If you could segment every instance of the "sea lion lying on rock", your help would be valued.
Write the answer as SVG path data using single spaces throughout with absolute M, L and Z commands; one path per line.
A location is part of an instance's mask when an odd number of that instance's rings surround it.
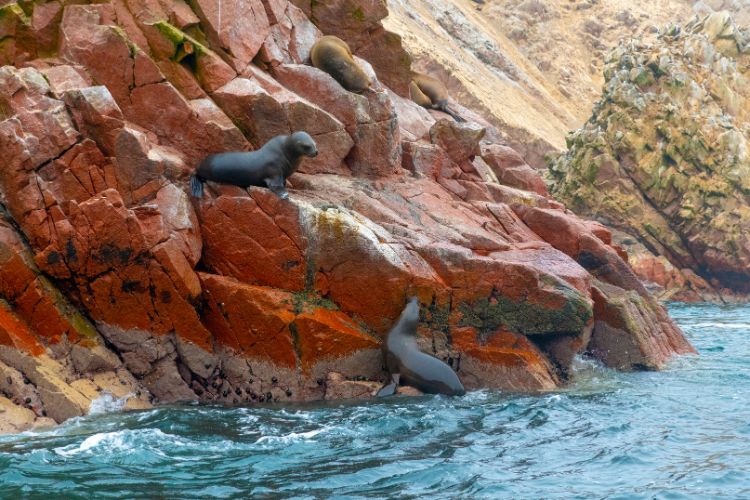
M 252 186 L 265 186 L 283 199 L 288 199 L 288 193 L 285 188 L 285 180 L 296 171 L 302 160 L 302 156 L 315 157 L 318 153 L 316 142 L 305 132 L 299 131 L 288 135 L 282 135 L 272 138 L 258 150 L 250 152 L 229 152 L 210 155 L 203 160 L 191 178 L 191 190 L 194 197 L 201 197 L 203 193 L 203 182 L 207 180 L 239 186 L 245 188 Z
M 386 396 L 394 394 L 399 384 L 411 386 L 430 394 L 461 395 L 465 394 L 465 389 L 452 368 L 442 361 L 419 350 L 416 341 L 417 325 L 419 318 L 419 303 L 417 297 L 411 297 L 397 321 L 388 334 L 383 346 L 387 369 L 391 375 L 391 382 L 386 385 L 378 391 L 377 396 Z
M 328 35 L 321 38 L 311 47 L 310 58 L 313 66 L 329 74 L 343 86 L 347 91 L 360 93 L 371 88 L 372 83 L 369 77 L 354 59 L 348 44 L 336 36 Z
M 425 74 L 414 72 L 410 84 L 410 95 L 412 100 L 416 103 L 425 108 L 438 110 L 447 113 L 458 122 L 466 122 L 463 118 L 453 111 L 448 106 L 448 93 L 444 84 L 436 78 Z

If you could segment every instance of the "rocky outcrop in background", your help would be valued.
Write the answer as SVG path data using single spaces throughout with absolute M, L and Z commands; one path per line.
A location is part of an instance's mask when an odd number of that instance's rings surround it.
M 577 213 L 586 214 L 628 233 L 654 254 L 669 262 L 657 263 L 654 257 L 637 260 L 643 275 L 667 288 L 677 287 L 682 298 L 696 300 L 713 296 L 721 300 L 733 300 L 750 292 L 750 164 L 747 141 L 748 115 L 748 73 L 750 34 L 736 25 L 728 12 L 714 13 L 681 27 L 674 25 L 665 29 L 656 43 L 625 42 L 609 56 L 605 70 L 605 93 L 587 124 L 569 137 L 570 150 L 556 161 L 550 171 L 554 183 L 553 192 Z
M 424 304 L 420 332 L 421 346 L 453 366 L 468 389 L 484 387 L 524 391 L 550 390 L 564 383 L 574 354 L 586 352 L 619 369 L 659 369 L 673 354 L 693 351 L 686 339 L 634 275 L 606 227 L 578 218 L 549 196 L 541 179 L 513 149 L 497 141 L 500 134 L 467 110 L 470 123 L 463 126 L 405 100 L 401 86 L 408 69 L 377 57 L 404 58 L 399 39 L 382 28 L 383 0 L 312 2 L 309 10 L 285 0 L 244 1 L 114 0 L 95 4 L 57 2 L 12 3 L 0 8 L 0 148 L 0 192 L 6 211 L 0 237 L 0 388 L 1 420 L 14 414 L 12 430 L 87 413 L 100 395 L 128 399 L 127 408 L 143 407 L 155 401 L 205 400 L 232 404 L 370 395 L 369 381 L 383 380 L 380 341 L 411 294 Z M 187 181 L 198 162 L 210 152 L 256 149 L 272 136 L 302 129 L 314 136 L 321 154 L 291 177 L 291 201 L 284 201 L 262 188 L 243 189 L 210 183 L 202 200 L 187 196 Z M 345 92 L 330 76 L 305 64 L 311 46 L 322 33 L 315 23 L 348 39 L 352 47 L 370 54 L 382 80 L 365 60 L 359 60 L 375 81 L 375 91 L 360 95 Z
M 489 0 L 480 3 L 470 0 L 389 0 L 391 14 L 384 22 L 387 28 L 400 34 L 418 69 L 437 75 L 447 84 L 451 94 L 464 105 L 480 112 L 497 128 L 504 141 L 520 153 L 533 168 L 546 169 L 545 156 L 565 151 L 565 134 L 579 127 L 589 118 L 592 105 L 601 97 L 603 61 L 606 53 L 623 38 L 654 39 L 658 25 L 690 19 L 694 12 L 689 1 L 673 0 L 655 2 L 647 0 Z

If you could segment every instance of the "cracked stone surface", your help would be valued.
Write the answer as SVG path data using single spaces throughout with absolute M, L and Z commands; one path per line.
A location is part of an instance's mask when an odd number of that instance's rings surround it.
M 212 2 L 114 0 L 95 4 L 66 4 L 49 24 L 34 26 L 19 21 L 0 54 L 0 153 L 7 160 L 0 174 L 0 383 L 0 431 L 13 432 L 85 414 L 101 394 L 127 399 L 126 408 L 142 408 L 157 402 L 199 400 L 235 404 L 368 397 L 385 379 L 380 344 L 410 294 L 421 300 L 420 347 L 451 364 L 467 387 L 543 392 L 564 384 L 573 355 L 588 352 L 619 369 L 660 368 L 672 354 L 693 351 L 681 332 L 635 277 L 606 228 L 578 218 L 547 194 L 540 177 L 480 119 L 456 125 L 400 97 L 399 83 L 409 79 L 409 64 L 389 65 L 373 54 L 380 41 L 401 45 L 382 28 L 384 1 L 330 2 L 326 9 L 362 8 L 362 19 L 343 16 L 335 27 L 358 51 L 363 67 L 373 76 L 374 92 L 350 95 L 326 74 L 304 64 L 310 47 L 321 34 L 302 2 L 254 1 L 220 14 Z M 209 182 L 200 201 L 188 196 L 188 178 L 202 158 L 217 151 L 255 149 L 274 135 L 308 129 L 322 152 L 289 179 L 291 198 L 285 202 L 263 188 L 242 189 Z M 237 31 L 251 18 L 254 28 Z M 28 50 L 35 35 L 41 46 Z

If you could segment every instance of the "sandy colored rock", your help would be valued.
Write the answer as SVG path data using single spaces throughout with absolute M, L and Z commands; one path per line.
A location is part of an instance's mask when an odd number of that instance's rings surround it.
M 599 217 L 632 236 L 658 255 L 663 255 L 678 269 L 692 269 L 708 282 L 745 294 L 749 292 L 750 245 L 746 237 L 750 216 L 744 193 L 748 188 L 746 140 L 740 131 L 747 122 L 746 87 L 735 83 L 743 79 L 745 54 L 736 52 L 736 46 L 743 46 L 748 34 L 735 25 L 726 14 L 712 14 L 650 44 L 623 42 L 607 61 L 605 94 L 588 123 L 569 137 L 569 151 L 551 166 L 550 175 L 554 182 L 553 192 L 578 213 Z M 724 32 L 735 49 L 727 52 L 717 37 Z
M 0 397 L 0 434 L 19 433 L 32 428 L 36 417 L 33 411 L 18 406 L 5 397 Z
M 376 382 L 356 381 L 347 380 L 342 374 L 335 372 L 329 372 L 325 380 L 325 400 L 353 399 L 370 399 L 382 384 Z

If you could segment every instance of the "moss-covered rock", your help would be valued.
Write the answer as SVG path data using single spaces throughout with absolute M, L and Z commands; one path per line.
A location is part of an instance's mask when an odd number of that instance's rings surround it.
M 553 161 L 549 170 L 553 193 L 579 213 L 599 218 L 635 236 L 654 253 L 665 256 L 675 267 L 692 269 L 715 286 L 750 293 L 750 242 L 747 235 L 750 228 L 750 162 L 747 139 L 750 122 L 748 67 L 750 63 L 748 32 L 737 27 L 726 13 L 717 13 L 678 29 L 667 27 L 654 45 L 632 41 L 623 43 L 609 55 L 604 72 L 606 80 L 604 94 L 587 123 L 568 137 L 568 152 Z

